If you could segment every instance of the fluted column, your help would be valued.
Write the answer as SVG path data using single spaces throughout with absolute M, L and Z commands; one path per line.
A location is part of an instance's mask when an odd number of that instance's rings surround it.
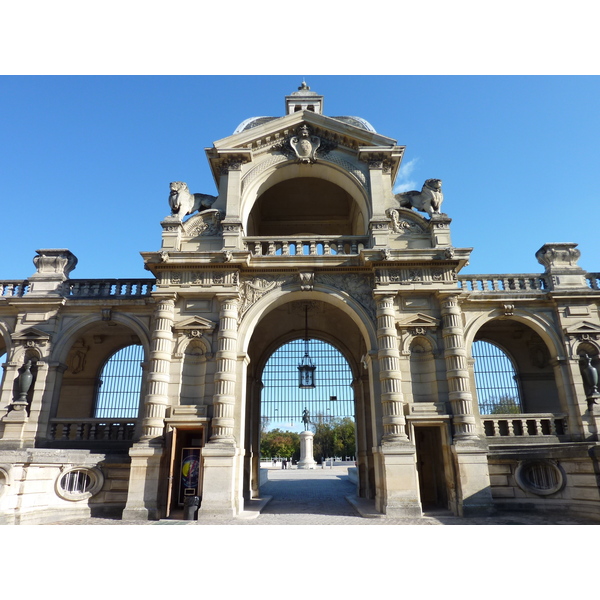
M 216 355 L 217 367 L 214 380 L 215 384 L 215 394 L 213 400 L 212 434 L 209 442 L 233 442 L 234 415 L 236 376 L 239 299 L 237 295 L 217 295 L 221 303 L 220 312 L 220 323 L 218 335 L 218 346 Z
M 168 388 L 170 380 L 170 366 L 173 347 L 173 338 L 172 329 L 174 322 L 174 298 L 161 298 L 155 310 L 155 325 L 152 337 L 152 348 L 150 360 L 150 371 L 148 377 L 148 391 L 145 401 L 145 414 L 142 426 L 142 435 L 141 440 L 147 442 L 163 436 L 166 409 L 169 403 Z
M 401 388 L 400 357 L 395 321 L 394 294 L 376 295 L 377 309 L 377 318 L 378 356 L 380 371 L 381 394 L 383 418 L 383 442 L 404 442 L 408 440 L 403 404 L 403 396 Z
M 449 397 L 452 407 L 456 439 L 477 439 L 475 420 L 472 410 L 473 401 L 470 387 L 470 383 L 464 339 L 464 333 L 461 321 L 461 310 L 459 306 L 457 296 L 451 296 L 442 300 L 443 336 L 445 351 L 446 370 L 449 389 Z

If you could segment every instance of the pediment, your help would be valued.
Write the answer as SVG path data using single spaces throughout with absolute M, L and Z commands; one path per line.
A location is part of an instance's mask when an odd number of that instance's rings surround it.
M 48 341 L 50 338 L 49 334 L 33 327 L 31 327 L 22 331 L 11 335 L 11 339 L 16 342 L 28 342 L 26 341 L 44 342 Z
M 216 323 L 208 319 L 198 316 L 194 316 L 183 320 L 174 325 L 173 328 L 174 332 L 189 333 L 193 331 L 197 331 L 201 334 L 208 333 L 212 333 L 216 327 Z
M 593 335 L 595 336 L 600 335 L 600 326 L 588 321 L 582 321 L 564 329 L 565 334 L 572 336 Z
M 263 124 L 237 134 L 231 135 L 214 142 L 214 149 L 218 150 L 239 148 L 245 149 L 258 143 L 263 144 L 262 140 L 269 135 L 271 143 L 276 138 L 290 135 L 301 125 L 305 124 L 311 127 L 345 138 L 354 146 L 396 146 L 396 140 L 380 134 L 363 129 L 327 116 L 307 111 L 301 111 L 271 120 Z
M 407 319 L 397 323 L 397 327 L 401 329 L 420 328 L 426 329 L 431 328 L 435 328 L 439 326 L 439 320 L 425 314 L 420 313 L 411 316 Z

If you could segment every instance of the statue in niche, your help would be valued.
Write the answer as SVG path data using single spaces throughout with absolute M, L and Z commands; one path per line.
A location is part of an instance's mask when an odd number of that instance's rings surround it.
M 410 191 L 394 195 L 401 208 L 414 208 L 419 211 L 427 213 L 431 217 L 435 214 L 441 214 L 440 209 L 443 201 L 442 182 L 440 179 L 427 179 L 423 186 L 421 192 L 415 191 Z
M 195 212 L 211 208 L 214 203 L 217 199 L 217 196 L 197 193 L 191 194 L 188 187 L 185 182 L 170 182 L 170 188 L 169 203 L 172 215 L 181 221 L 185 216 Z

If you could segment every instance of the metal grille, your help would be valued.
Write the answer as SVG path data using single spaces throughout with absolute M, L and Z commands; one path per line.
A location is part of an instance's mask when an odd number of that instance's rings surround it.
M 472 356 L 475 360 L 474 368 L 477 394 L 480 414 L 517 414 L 523 412 L 519 390 L 516 381 L 516 372 L 511 360 L 504 351 L 494 344 L 484 341 L 475 341 L 472 346 Z
M 298 365 L 304 355 L 306 341 L 301 339 L 287 343 L 275 351 L 268 360 L 262 375 L 263 387 L 261 405 L 262 420 L 268 419 L 270 423 L 281 423 L 291 426 L 299 425 L 304 408 L 308 408 L 312 421 L 342 417 L 354 417 L 354 394 L 351 386 L 352 374 L 347 361 L 340 352 L 331 345 L 323 341 L 311 339 L 307 342 L 310 356 L 316 366 L 315 377 L 316 387 L 311 389 L 300 389 L 298 385 Z
M 142 376 L 141 364 L 144 358 L 142 345 L 131 345 L 120 350 L 111 356 L 104 366 L 100 377 L 94 418 L 136 418 L 138 414 Z
M 91 479 L 85 470 L 73 470 L 63 476 L 60 482 L 61 487 L 65 492 L 72 493 L 82 494 L 86 492 L 90 486 L 91 482 Z

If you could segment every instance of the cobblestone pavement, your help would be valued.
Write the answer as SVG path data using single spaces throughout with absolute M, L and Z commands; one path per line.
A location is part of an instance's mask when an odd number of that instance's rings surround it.
M 254 500 L 240 518 L 208 518 L 203 516 L 197 521 L 168 520 L 154 521 L 125 521 L 114 519 L 93 518 L 56 522 L 49 524 L 102 525 L 263 525 L 360 525 L 364 526 L 393 525 L 583 525 L 600 524 L 596 521 L 559 514 L 531 514 L 520 512 L 501 513 L 494 516 L 467 519 L 453 516 L 448 512 L 427 513 L 421 518 L 378 518 L 368 503 L 362 507 L 372 518 L 360 516 L 353 506 L 346 498 L 355 496 L 355 486 L 348 477 L 346 467 L 306 470 L 287 470 L 275 469 L 269 470 L 269 481 L 261 487 L 261 496 L 272 498 L 266 505 Z

